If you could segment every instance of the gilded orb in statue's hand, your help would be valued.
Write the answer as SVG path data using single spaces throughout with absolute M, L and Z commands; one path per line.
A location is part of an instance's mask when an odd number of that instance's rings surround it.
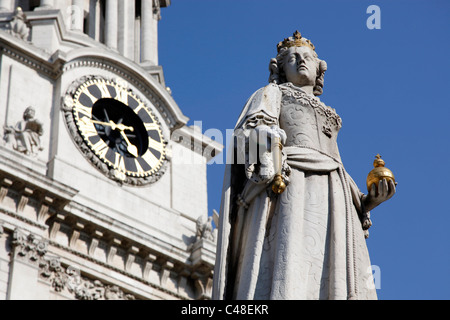
M 392 181 L 396 184 L 394 175 L 393 175 L 392 171 L 385 167 L 385 162 L 382 160 L 380 155 L 378 154 L 375 159 L 373 165 L 374 165 L 374 169 L 370 172 L 367 178 L 367 190 L 370 191 L 373 184 L 377 186 L 381 180 L 386 179 L 387 181 L 391 180 Z

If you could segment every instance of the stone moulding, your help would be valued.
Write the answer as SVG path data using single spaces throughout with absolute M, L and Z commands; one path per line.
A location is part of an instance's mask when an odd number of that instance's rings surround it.
M 15 46 L 7 46 L 2 40 L 1 33 L 2 31 L 0 29 L 0 43 L 1 53 L 17 61 L 46 76 L 52 79 L 57 78 L 61 71 L 53 64 L 48 62 L 48 60 L 44 60 L 45 58 L 34 55 L 30 55 L 24 50 L 26 46 L 21 47 Z

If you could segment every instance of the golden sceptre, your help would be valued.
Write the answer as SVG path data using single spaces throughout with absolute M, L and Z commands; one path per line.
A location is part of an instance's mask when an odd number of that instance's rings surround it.
M 281 142 L 281 138 L 279 137 L 274 137 L 272 140 L 272 152 L 275 174 L 275 176 L 272 185 L 272 189 L 274 193 L 279 194 L 283 193 L 286 189 L 286 185 L 283 179 L 282 174 L 282 152 L 283 146 Z

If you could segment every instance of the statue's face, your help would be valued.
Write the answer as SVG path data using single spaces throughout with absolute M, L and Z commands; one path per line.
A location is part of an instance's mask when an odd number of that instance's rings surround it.
M 25 112 L 24 113 L 24 119 L 27 120 L 33 119 L 35 116 L 35 110 L 32 108 L 27 108 Z
M 317 60 L 314 56 L 313 51 L 309 47 L 303 46 L 301 47 L 292 47 L 288 48 L 288 52 L 285 57 L 284 64 L 283 68 L 286 76 L 287 81 L 292 83 L 297 86 L 314 86 L 316 81 L 318 70 L 319 65 Z

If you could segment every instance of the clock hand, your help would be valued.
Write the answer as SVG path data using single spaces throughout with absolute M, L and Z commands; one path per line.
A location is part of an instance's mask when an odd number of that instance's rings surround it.
M 84 117 L 80 120 L 80 121 L 87 125 L 90 123 L 98 124 L 100 125 L 114 127 L 111 129 L 115 130 L 115 123 L 111 122 L 104 122 L 91 119 Z
M 123 132 L 123 131 L 127 130 L 133 132 L 134 130 L 134 128 L 129 126 L 126 126 L 120 123 L 118 124 L 116 124 L 112 121 L 110 121 L 111 127 L 115 128 L 113 129 L 118 129 L 118 130 Z
M 127 151 L 132 155 L 137 158 L 139 156 L 137 147 L 130 142 L 124 131 L 127 130 L 133 132 L 134 130 L 134 128 L 132 127 L 126 126 L 121 123 L 117 124 L 110 120 L 110 124 L 113 130 L 118 129 L 123 137 L 125 141 L 127 144 Z
M 80 120 L 85 124 L 92 123 L 101 125 L 106 126 L 110 126 L 112 129 L 113 130 L 117 129 L 121 131 L 128 130 L 132 132 L 134 131 L 134 128 L 129 126 L 126 126 L 122 124 L 116 124 L 111 120 L 108 122 L 104 122 L 86 118 L 87 117 L 84 117 Z
M 131 144 L 129 140 L 124 131 L 125 130 L 120 130 L 123 137 L 128 146 L 127 147 L 127 151 L 132 155 L 137 158 L 139 156 L 137 147 L 135 145 Z
M 129 126 L 126 126 L 121 123 L 117 124 L 110 120 L 109 123 L 95 120 L 86 118 L 85 117 L 80 120 L 85 124 L 88 124 L 89 122 L 105 126 L 109 126 L 114 130 L 118 129 L 123 137 L 125 141 L 127 144 L 127 151 L 132 155 L 137 158 L 139 156 L 137 147 L 130 142 L 124 131 L 127 130 L 133 132 L 134 132 L 134 128 Z

